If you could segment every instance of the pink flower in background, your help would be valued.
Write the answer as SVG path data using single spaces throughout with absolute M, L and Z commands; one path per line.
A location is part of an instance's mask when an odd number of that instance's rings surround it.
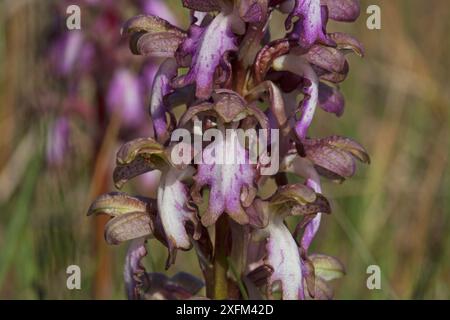
M 70 129 L 69 120 L 65 117 L 60 117 L 52 124 L 48 134 L 47 141 L 46 154 L 47 160 L 49 165 L 54 166 L 61 166 L 64 162 L 66 154 L 69 148 Z
M 145 61 L 138 61 L 128 54 L 124 54 L 127 50 L 127 46 L 121 39 L 120 30 L 122 25 L 127 18 L 125 9 L 130 8 L 160 15 L 169 19 L 175 20 L 170 10 L 163 1 L 110 1 L 80 0 L 56 4 L 64 17 L 67 4 L 76 4 L 83 8 L 82 30 L 68 30 L 62 23 L 53 32 L 50 42 L 49 60 L 50 72 L 55 78 L 60 86 L 66 89 L 67 94 L 61 98 L 65 101 L 52 107 L 53 111 L 58 117 L 70 119 L 79 119 L 94 127 L 103 127 L 99 122 L 104 120 L 94 118 L 104 113 L 108 118 L 117 111 L 121 119 L 121 138 L 134 137 L 141 135 L 147 135 L 151 130 L 151 122 L 146 118 L 147 110 L 146 106 L 150 101 L 150 93 L 154 76 L 157 71 L 157 60 Z M 138 65 L 135 71 L 131 71 L 127 66 L 132 62 Z M 87 86 L 93 84 L 93 91 L 85 93 Z M 91 110 L 86 113 L 86 106 Z M 48 157 L 49 162 L 54 161 Z M 66 153 L 61 153 L 61 158 Z
M 109 113 L 117 112 L 121 119 L 123 125 L 127 127 L 131 127 L 136 124 L 140 123 L 145 114 L 145 109 L 143 106 L 141 83 L 139 77 L 135 75 L 126 69 L 117 69 L 114 74 L 111 82 L 109 86 L 106 100 Z

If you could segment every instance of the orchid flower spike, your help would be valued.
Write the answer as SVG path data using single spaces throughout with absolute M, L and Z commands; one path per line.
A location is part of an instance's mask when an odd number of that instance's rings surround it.
M 146 13 L 133 17 L 123 25 L 122 35 L 128 39 L 132 53 L 146 59 L 163 58 L 155 74 L 150 95 L 149 113 L 153 126 L 153 135 L 125 143 L 117 153 L 114 181 L 119 190 L 130 179 L 148 172 L 159 172 L 159 185 L 155 199 L 114 192 L 100 196 L 89 209 L 89 214 L 106 214 L 112 217 L 105 229 L 106 242 L 114 245 L 131 240 L 126 258 L 124 274 L 128 297 L 134 299 L 180 299 L 205 297 L 212 299 L 329 299 L 333 297 L 331 282 L 345 275 L 343 264 L 333 257 L 308 251 L 317 233 L 323 215 L 332 213 L 331 204 L 322 193 L 321 178 L 341 183 L 355 174 L 357 160 L 366 163 L 370 162 L 367 152 L 360 144 L 351 139 L 335 135 L 320 138 L 310 137 L 310 129 L 318 107 L 339 117 L 343 115 L 345 102 L 339 86 L 350 70 L 346 55 L 351 51 L 362 57 L 365 50 L 355 37 L 341 32 L 327 32 L 328 19 L 350 23 L 358 18 L 360 11 L 359 0 L 183 0 L 181 5 L 190 10 L 191 24 L 185 31 L 167 19 Z M 176 262 L 177 250 L 195 250 L 203 277 L 201 281 L 184 273 L 172 277 L 146 272 L 140 261 L 147 255 L 146 242 L 153 240 L 161 242 L 168 250 L 167 269 Z M 278 27 L 269 19 L 276 9 L 285 14 L 285 37 L 273 40 L 269 29 Z M 116 81 L 129 81 L 127 87 L 132 87 L 132 80 L 124 72 Z M 286 173 L 297 175 L 296 183 L 289 182 Z M 290 230 L 288 220 L 300 221 Z M 128 101 L 111 98 L 124 107 Z M 174 112 L 173 107 L 183 105 L 182 112 Z M 123 119 L 135 117 L 131 110 Z

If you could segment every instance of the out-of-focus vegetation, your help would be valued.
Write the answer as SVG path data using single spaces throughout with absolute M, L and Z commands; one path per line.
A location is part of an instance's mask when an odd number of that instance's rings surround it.
M 312 128 L 314 137 L 338 134 L 354 138 L 366 147 L 372 158 L 371 166 L 359 168 L 357 176 L 341 185 L 325 184 L 324 193 L 332 201 L 333 214 L 326 217 L 312 250 L 336 256 L 347 266 L 347 276 L 336 284 L 336 299 L 450 299 L 450 178 L 448 174 L 449 138 L 450 85 L 448 75 L 450 68 L 448 32 L 450 28 L 450 5 L 447 0 L 362 0 L 362 16 L 357 23 L 345 26 L 347 32 L 355 34 L 366 46 L 366 57 L 362 60 L 352 56 L 349 79 L 343 83 L 343 92 L 346 98 L 346 111 L 341 119 L 319 111 Z M 53 122 L 54 110 L 48 110 L 48 105 L 62 101 L 66 93 L 46 71 L 47 38 L 54 12 L 50 9 L 51 1 L 6 1 L 0 3 L 0 270 L 0 298 L 15 299 L 57 299 L 124 298 L 122 271 L 125 246 L 107 247 L 103 244 L 101 224 L 86 216 L 87 207 L 96 194 L 113 189 L 111 173 L 117 142 L 113 123 L 107 123 L 103 141 L 98 145 L 91 139 L 94 128 L 85 120 L 71 121 L 72 132 L 70 154 L 61 167 L 49 167 L 45 160 L 48 127 Z M 160 246 L 151 241 L 147 260 L 147 271 L 163 271 L 166 251 Z M 382 30 L 367 30 L 365 9 L 371 4 L 378 4 L 382 11 Z M 66 267 L 72 264 L 80 265 L 82 272 L 82 289 L 70 291 L 66 287 Z M 379 265 L 382 272 L 382 290 L 368 290 L 366 286 L 366 268 L 373 264 Z M 176 265 L 168 273 L 198 269 L 194 254 L 180 252 Z M 167 4 L 178 13 L 180 1 L 170 0 Z M 131 192 L 146 193 L 138 184 L 129 187 Z M 186 25 L 187 20 L 184 14 L 180 25 Z M 91 94 L 87 85 L 85 96 Z M 50 97 L 45 93 L 55 91 Z

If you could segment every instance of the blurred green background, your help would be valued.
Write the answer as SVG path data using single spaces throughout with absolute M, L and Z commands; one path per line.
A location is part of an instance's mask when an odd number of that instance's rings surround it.
M 350 57 L 350 75 L 341 87 L 346 99 L 346 111 L 341 119 L 319 111 L 312 126 L 312 136 L 341 135 L 354 138 L 366 147 L 372 158 L 371 166 L 359 166 L 357 175 L 340 186 L 325 182 L 324 193 L 331 201 L 334 212 L 325 219 L 311 251 L 337 256 L 346 265 L 347 275 L 335 284 L 337 299 L 450 299 L 450 182 L 447 168 L 449 152 L 449 117 L 450 105 L 449 60 L 450 3 L 446 0 L 363 0 L 361 18 L 354 24 L 330 24 L 329 30 L 346 31 L 356 35 L 366 47 L 366 58 Z M 65 93 L 45 69 L 46 45 L 54 12 L 50 9 L 52 1 L 19 1 L 3 0 L 0 4 L 0 286 L 0 299 L 124 299 L 122 272 L 126 244 L 116 247 L 106 247 L 102 238 L 101 221 L 86 217 L 86 209 L 96 194 L 114 190 L 110 173 L 116 143 L 106 133 L 100 147 L 92 141 L 93 130 L 85 120 L 72 123 L 71 153 L 60 168 L 49 167 L 44 160 L 48 127 L 53 115 L 45 107 L 64 98 Z M 163 271 L 166 253 L 160 245 L 150 241 L 147 271 Z M 180 252 L 176 264 L 168 273 L 193 270 L 199 275 L 196 259 L 192 252 Z M 66 267 L 72 264 L 80 265 L 82 272 L 82 289 L 70 291 L 66 287 Z M 367 30 L 365 9 L 372 4 L 380 5 L 382 15 L 382 30 Z M 379 265 L 382 273 L 382 290 L 368 290 L 366 286 L 366 269 L 371 264 Z M 166 1 L 174 12 L 182 12 L 178 0 Z M 42 93 L 49 90 L 61 90 L 50 99 Z M 131 185 L 127 191 L 146 193 L 136 185 Z M 184 12 L 181 25 L 186 25 L 187 19 Z

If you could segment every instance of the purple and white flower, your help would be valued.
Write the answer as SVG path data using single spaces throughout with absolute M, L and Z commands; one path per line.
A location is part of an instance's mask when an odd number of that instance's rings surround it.
M 355 38 L 344 33 L 327 33 L 327 19 L 348 22 L 356 20 L 360 11 L 358 0 L 183 0 L 182 4 L 191 11 L 191 26 L 185 31 L 163 18 L 152 15 L 139 15 L 126 22 L 121 33 L 128 38 L 132 52 L 150 59 L 164 58 L 153 82 L 151 95 L 150 112 L 154 127 L 154 137 L 136 139 L 123 145 L 117 154 L 117 166 L 114 172 L 115 185 L 120 188 L 129 180 L 144 173 L 158 171 L 161 175 L 155 200 L 113 193 L 102 196 L 94 202 L 88 213 L 105 213 L 113 216 L 106 229 L 106 240 L 113 244 L 133 239 L 126 261 L 125 276 L 129 297 L 147 299 L 159 294 L 162 298 L 187 298 L 196 293 L 196 281 L 191 278 L 192 290 L 172 284 L 177 280 L 158 275 L 145 276 L 139 261 L 146 255 L 144 240 L 156 238 L 168 248 L 167 268 L 174 263 L 177 250 L 196 250 L 208 297 L 217 299 L 264 298 L 272 299 L 279 293 L 282 299 L 330 299 L 334 295 L 328 282 L 345 275 L 344 267 L 336 258 L 308 252 L 324 214 L 331 214 L 331 205 L 322 193 L 321 177 L 340 182 L 354 175 L 357 161 L 370 163 L 368 153 L 360 144 L 348 138 L 333 136 L 317 139 L 309 135 L 318 107 L 337 116 L 343 116 L 345 102 L 338 85 L 345 80 L 350 68 L 345 55 L 351 51 L 363 57 L 364 49 Z M 260 130 L 277 129 L 279 133 L 279 171 L 269 175 L 261 175 L 265 163 L 260 155 L 255 164 L 248 161 L 252 154 L 250 143 L 235 141 L 226 130 Z M 269 19 L 275 9 L 286 13 L 286 35 L 280 39 L 271 39 Z M 200 128 L 214 129 L 217 134 L 200 140 L 201 149 L 195 147 L 196 136 L 204 134 Z M 187 142 L 174 139 L 175 129 L 185 129 L 192 138 Z M 293 215 L 301 219 L 293 233 L 286 223 Z M 174 100 L 186 106 L 178 117 L 173 111 Z M 297 174 L 301 182 L 291 183 L 285 173 Z M 264 147 L 275 153 L 275 144 L 271 140 Z M 173 157 L 180 154 L 187 162 L 180 163 Z M 270 194 L 262 195 L 269 185 L 275 186 Z M 244 162 L 215 161 L 219 159 L 240 159 Z M 213 245 L 211 227 L 216 231 Z M 186 143 L 193 148 L 182 148 Z

